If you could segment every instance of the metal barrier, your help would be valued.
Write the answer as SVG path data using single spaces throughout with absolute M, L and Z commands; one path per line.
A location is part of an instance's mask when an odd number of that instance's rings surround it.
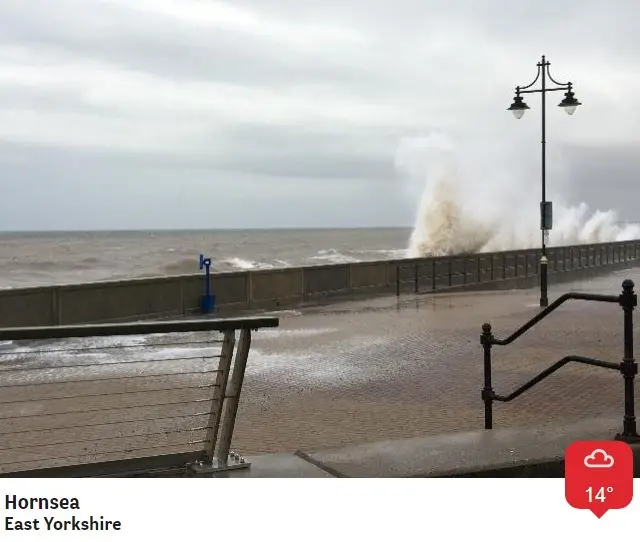
M 249 466 L 245 459 L 230 450 L 238 406 L 253 330 L 280 325 L 278 318 L 209 319 L 135 323 L 0 329 L 0 340 L 13 342 L 0 348 L 0 476 L 114 476 L 146 474 L 174 469 L 189 474 L 199 474 Z
M 621 295 L 609 295 L 578 293 L 568 293 L 563 295 L 505 339 L 497 339 L 492 333 L 492 329 L 489 323 L 483 324 L 480 341 L 484 350 L 484 386 L 481 393 L 485 408 L 485 430 L 493 429 L 493 401 L 508 402 L 516 398 L 570 362 L 585 364 L 620 371 L 624 379 L 624 412 L 622 432 L 616 435 L 616 439 L 628 442 L 640 442 L 640 437 L 637 432 L 635 410 L 635 377 L 639 370 L 634 357 L 633 338 L 633 311 L 637 304 L 637 296 L 634 292 L 634 282 L 628 279 L 623 281 Z M 575 355 L 566 356 L 507 396 L 496 394 L 492 387 L 492 345 L 508 345 L 526 332 L 561 305 L 568 300 L 581 300 L 601 302 L 616 303 L 622 307 L 624 315 L 624 356 L 622 362 L 613 362 Z
M 527 250 L 469 254 L 459 254 L 453 256 L 397 260 L 394 264 L 392 287 L 395 281 L 395 295 L 428 293 L 455 288 L 469 288 L 507 280 L 518 281 L 523 287 L 535 286 L 540 280 L 540 262 L 541 252 L 536 249 Z M 634 241 L 605 244 L 547 248 L 548 270 L 554 281 L 575 278 L 576 273 L 592 273 L 605 272 L 613 268 L 631 267 L 640 264 L 640 243 Z

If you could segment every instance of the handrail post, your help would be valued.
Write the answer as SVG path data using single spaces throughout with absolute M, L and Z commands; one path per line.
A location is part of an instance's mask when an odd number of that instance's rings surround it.
M 624 357 L 620 366 L 620 370 L 624 378 L 624 411 L 623 428 L 622 432 L 616 435 L 616 439 L 628 442 L 640 442 L 640 436 L 637 431 L 635 411 L 635 377 L 638 373 L 638 366 L 634 357 L 633 334 L 633 313 L 634 309 L 637 305 L 637 296 L 634 292 L 634 282 L 629 279 L 625 279 L 622 284 L 623 291 L 619 297 L 619 301 L 624 313 Z
M 493 406 L 494 392 L 492 386 L 492 381 L 491 350 L 494 337 L 491 330 L 491 325 L 485 322 L 482 326 L 482 333 L 480 339 L 484 352 L 484 385 L 481 396 L 484 402 L 485 410 L 484 419 L 485 429 L 490 430 L 493 425 Z
M 436 261 L 434 258 L 432 261 L 432 290 L 435 291 L 436 289 Z
M 414 291 L 417 295 L 419 292 L 419 266 L 418 262 L 415 262 L 414 267 Z
M 224 411 L 219 443 L 216 453 L 216 457 L 220 465 L 226 465 L 228 460 L 239 402 L 249 352 L 251 343 L 251 330 L 246 328 L 241 330 L 232 374 L 226 391 L 221 389 L 225 396 Z
M 400 295 L 400 266 L 398 263 L 396 266 L 396 296 L 399 297 Z
M 204 460 L 209 463 L 213 461 L 219 430 L 222 413 L 223 403 L 235 346 L 236 336 L 235 330 L 224 331 L 224 334 L 220 358 L 214 389 L 214 396 L 212 400 L 204 453 Z

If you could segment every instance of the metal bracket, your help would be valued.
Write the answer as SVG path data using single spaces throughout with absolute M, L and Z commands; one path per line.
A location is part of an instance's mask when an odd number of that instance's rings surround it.
M 210 461 L 199 460 L 187 465 L 187 469 L 194 474 L 210 474 L 245 468 L 249 468 L 251 464 L 245 460 L 246 459 L 238 454 L 238 453 L 231 451 L 226 461 L 222 461 L 218 458 L 214 458 Z
M 640 442 L 640 435 L 636 434 L 626 434 L 623 432 L 615 435 L 615 440 L 624 442 L 628 444 L 639 444 Z

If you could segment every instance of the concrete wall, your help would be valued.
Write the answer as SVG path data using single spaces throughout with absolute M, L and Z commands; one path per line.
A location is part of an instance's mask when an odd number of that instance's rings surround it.
M 538 280 L 540 249 L 534 249 L 449 257 L 393 260 L 269 270 L 212 274 L 212 290 L 216 295 L 218 309 L 225 313 L 241 310 L 294 307 L 306 302 L 318 301 L 337 296 L 364 295 L 442 291 L 461 289 L 511 288 L 535 285 Z M 0 290 L 0 327 L 78 324 L 180 316 L 196 312 L 204 287 L 202 274 L 22 289 Z M 640 240 L 635 241 L 549 248 L 547 252 L 551 283 L 592 273 L 640 264 Z

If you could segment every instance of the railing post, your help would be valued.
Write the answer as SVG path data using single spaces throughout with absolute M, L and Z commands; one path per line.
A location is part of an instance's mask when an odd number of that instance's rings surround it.
M 418 262 L 415 262 L 414 267 L 414 293 L 419 293 L 419 266 Z
M 435 291 L 436 289 L 436 261 L 434 258 L 432 261 L 432 290 Z
M 491 330 L 491 325 L 485 322 L 482 326 L 482 333 L 480 338 L 484 353 L 484 386 L 482 390 L 481 396 L 484 402 L 485 409 L 484 418 L 485 429 L 490 430 L 493 426 L 492 412 L 494 393 L 492 385 L 491 351 L 493 340 L 493 336 Z
M 634 292 L 634 282 L 629 279 L 625 279 L 622 284 L 623 291 L 619 297 L 619 301 L 624 313 L 624 357 L 620 366 L 620 370 L 624 378 L 624 411 L 623 428 L 622 432 L 616 435 L 616 439 L 628 442 L 640 442 L 640 436 L 637 432 L 635 409 L 635 377 L 638 373 L 638 367 L 634 357 L 633 334 L 633 313 L 634 309 L 637 305 L 637 296 Z
M 213 461 L 222 413 L 222 408 L 235 345 L 235 330 L 230 330 L 224 332 L 217 375 L 215 380 L 214 395 L 212 402 L 206 439 L 206 446 L 204 454 L 204 459 L 209 463 Z
M 225 398 L 223 418 L 219 445 L 216 453 L 216 457 L 219 463 L 224 465 L 228 460 L 242 386 L 249 352 L 251 343 L 251 329 L 242 329 L 241 331 L 234 364 L 233 371 L 226 393 L 222 390 Z
M 398 263 L 396 266 L 396 296 L 399 297 L 400 295 L 400 266 Z

